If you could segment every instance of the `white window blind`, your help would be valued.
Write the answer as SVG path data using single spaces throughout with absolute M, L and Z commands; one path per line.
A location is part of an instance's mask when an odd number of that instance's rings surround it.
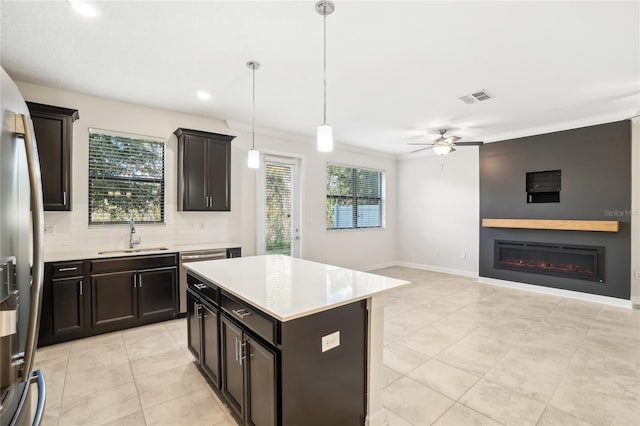
M 89 221 L 90 225 L 127 223 L 132 217 L 136 222 L 147 223 L 164 223 L 165 163 L 165 142 L 159 138 L 115 132 L 98 129 L 89 129 Z
M 382 226 L 382 187 L 383 175 L 382 171 L 327 164 L 327 189 L 326 222 L 327 229 L 373 228 Z
M 266 182 L 265 187 L 265 241 L 266 245 L 265 250 L 265 254 L 291 254 L 292 228 L 292 219 L 293 199 L 292 195 L 293 187 L 293 166 L 289 164 L 278 163 L 274 162 L 265 162 L 265 178 Z

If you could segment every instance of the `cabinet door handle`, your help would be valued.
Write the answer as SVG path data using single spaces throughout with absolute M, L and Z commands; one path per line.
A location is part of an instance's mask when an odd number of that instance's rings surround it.
M 206 288 L 207 286 L 205 284 L 199 283 L 198 284 L 194 284 L 194 288 L 195 286 L 198 290 L 202 290 Z
M 247 342 L 246 340 L 242 340 L 240 346 L 240 358 L 239 362 L 241 366 L 244 359 L 246 359 L 246 346 Z
M 136 288 L 137 286 L 136 277 L 134 274 L 133 279 L 133 287 Z
M 140 276 L 136 275 L 136 280 L 138 284 L 138 288 L 142 288 L 142 280 Z
M 67 201 L 67 192 L 65 191 L 63 191 L 63 205 L 65 205 L 66 207 Z
M 235 339 L 235 361 L 237 362 L 239 358 L 238 353 L 238 340 L 236 336 Z
M 82 296 L 83 296 L 83 282 L 81 279 L 78 284 L 79 288 L 79 295 Z
M 251 312 L 247 311 L 246 309 L 242 308 L 243 309 L 233 310 L 231 311 L 236 315 L 241 319 L 242 319 L 247 316 L 251 315 Z
M 59 268 L 58 271 L 59 272 L 64 272 L 75 271 L 79 268 L 77 267 L 67 267 L 63 268 Z

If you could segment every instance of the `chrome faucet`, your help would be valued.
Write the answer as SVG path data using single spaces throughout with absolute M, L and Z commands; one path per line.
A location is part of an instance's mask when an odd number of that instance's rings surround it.
M 130 249 L 133 249 L 135 245 L 137 245 L 141 243 L 141 238 L 139 235 L 137 238 L 133 236 L 136 234 L 135 222 L 132 216 L 129 222 L 130 226 Z

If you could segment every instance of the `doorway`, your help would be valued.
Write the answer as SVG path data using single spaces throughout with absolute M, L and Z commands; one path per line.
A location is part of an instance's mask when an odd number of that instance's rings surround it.
M 265 156 L 262 160 L 260 185 L 258 231 L 258 254 L 282 254 L 296 257 L 300 257 L 300 205 L 299 176 L 300 160 L 296 158 L 273 156 Z

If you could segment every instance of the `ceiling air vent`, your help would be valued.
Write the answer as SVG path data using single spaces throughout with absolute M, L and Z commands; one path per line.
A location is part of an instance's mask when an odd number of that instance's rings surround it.
M 479 91 L 474 93 L 471 95 L 479 101 L 482 101 L 490 99 L 490 96 L 484 91 Z
M 492 98 L 483 90 L 481 90 L 468 95 L 466 95 L 458 98 L 462 101 L 467 104 L 472 104 L 480 101 L 484 101 Z

